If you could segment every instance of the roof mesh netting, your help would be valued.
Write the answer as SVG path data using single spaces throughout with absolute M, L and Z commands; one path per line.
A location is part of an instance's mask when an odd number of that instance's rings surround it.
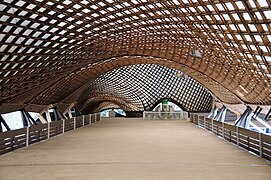
M 88 84 L 101 74 L 126 65 L 148 63 L 158 64 L 183 71 L 206 87 L 220 100 L 225 103 L 234 104 L 240 103 L 270 105 L 271 101 L 270 73 L 271 53 L 271 4 L 270 0 L 249 0 L 243 1 L 237 0 L 227 1 L 195 0 L 150 1 L 146 0 L 133 0 L 129 1 L 115 0 L 92 1 L 82 0 L 35 0 L 1 0 L 0 5 L 0 89 L 1 94 L 0 101 L 0 111 L 6 111 L 31 105 L 36 107 L 56 103 L 67 105 L 76 102 Z
M 212 96 L 198 83 L 190 77 L 183 77 L 178 76 L 179 72 L 173 69 L 151 64 L 138 64 L 124 67 L 105 73 L 89 84 L 89 87 L 84 90 L 81 97 L 79 97 L 79 101 L 85 105 L 82 109 L 83 113 L 88 113 L 92 112 L 99 102 L 109 101 L 113 96 L 119 101 L 112 101 L 115 103 L 125 111 L 140 111 L 153 109 L 157 103 L 164 99 L 169 99 L 174 102 L 175 102 L 186 111 L 209 111 L 211 106 Z

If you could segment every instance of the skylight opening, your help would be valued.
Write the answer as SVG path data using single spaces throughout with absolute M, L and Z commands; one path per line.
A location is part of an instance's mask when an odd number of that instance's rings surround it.
M 25 3 L 25 1 L 19 1 L 14 5 L 22 7 Z
M 271 56 L 264 56 L 266 61 L 269 63 L 271 63 Z
M 207 5 L 207 8 L 211 11 L 215 11 L 212 5 Z
M 241 36 L 237 34 L 238 35 L 235 35 L 238 40 L 242 40 L 242 37 Z
M 257 49 L 255 45 L 250 45 L 250 48 L 254 51 L 258 50 Z
M 45 3 L 50 6 L 54 5 L 54 3 L 49 1 L 50 2 Z
M 71 29 L 72 29 L 76 26 L 73 25 L 71 25 L 66 28 Z
M 63 9 L 65 7 L 61 5 L 57 5 L 58 10 L 59 9 Z
M 95 17 L 95 18 L 99 16 L 97 13 L 93 13 L 93 14 L 90 15 L 94 17 Z
M 109 3 L 113 3 L 115 1 L 111 0 L 105 0 Z
M 102 2 L 99 2 L 98 4 L 103 7 L 104 6 L 106 6 L 106 4 Z
M 78 4 L 76 4 L 72 7 L 76 9 L 80 9 L 82 6 Z M 91 5 L 91 7 L 92 7 L 92 6 Z
M 258 42 L 263 42 L 263 41 L 260 35 L 254 35 L 255 40 Z
M 231 20 L 228 14 L 223 14 L 224 19 L 227 21 Z
M 72 3 L 73 2 L 69 0 L 65 0 L 63 3 L 63 4 L 68 5 Z M 81 2 L 82 4 L 82 1 Z
M 218 15 L 214 15 L 215 19 L 217 20 L 221 20 L 220 16 Z
M 244 18 L 244 19 L 250 21 L 251 19 L 248 13 L 244 13 L 242 14 Z
M 108 7 L 107 10 L 111 11 L 111 12 L 115 10 L 114 8 L 110 7 Z
M 176 5 L 180 5 L 179 1 L 177 0 L 173 0 L 173 3 Z
M 192 12 L 197 12 L 195 8 L 193 7 L 189 7 L 189 8 L 191 11 Z
M 268 51 L 268 49 L 264 46 L 260 46 L 260 48 L 263 52 L 267 53 Z
M 98 11 L 102 14 L 106 14 L 106 11 L 102 10 Z
M 86 0 L 81 0 L 83 1 L 79 2 L 85 5 L 86 5 L 90 3 Z
M 224 9 L 222 5 L 220 4 L 216 4 L 216 6 L 219 10 L 220 11 L 224 11 Z
M 55 19 L 51 19 L 53 20 L 49 21 L 50 24 L 55 24 L 57 21 Z
M 242 24 L 238 24 L 239 27 L 241 31 L 246 31 L 245 26 Z
M 206 19 L 210 21 L 212 20 L 210 16 L 209 15 L 205 15 Z
M 123 7 L 121 5 L 117 4 L 115 7 L 119 8 L 117 9 L 122 9 Z
M 256 26 L 252 24 L 248 24 L 249 27 L 252 32 L 257 32 Z
M 98 9 L 98 6 L 94 5 L 91 5 L 90 7 L 95 10 Z
M 27 29 L 23 34 L 23 35 L 27 36 L 34 30 Z
M 270 11 L 265 11 L 263 12 L 266 18 L 267 19 L 271 19 L 271 11 L 269 10 Z
M 225 3 L 229 11 L 230 10 L 234 10 L 234 8 L 232 4 L 233 3 L 227 2 L 229 3 Z
M 229 24 L 230 28 L 233 30 L 237 30 L 235 25 L 233 24 Z
M 255 12 L 256 17 L 260 20 L 264 19 L 263 18 L 262 15 L 258 12 Z
M 243 5 L 242 1 L 239 1 L 235 2 L 239 10 L 240 9 L 245 9 L 244 5 Z
M 249 2 L 252 8 L 256 8 L 256 3 L 255 5 L 254 0 L 249 0 Z
M 90 11 L 89 9 L 83 9 L 82 12 L 87 13 L 91 12 Z
M 9 50 L 9 51 L 7 52 L 12 53 L 19 47 L 17 46 L 12 46 Z
M 268 2 L 267 4 L 266 0 L 259 0 L 258 2 L 261 7 L 268 7 Z
M 251 35 L 245 35 L 246 40 L 250 42 L 252 42 L 252 40 L 250 36 Z
M 79 25 L 82 24 L 83 22 L 84 21 L 80 21 L 80 20 L 75 23 Z

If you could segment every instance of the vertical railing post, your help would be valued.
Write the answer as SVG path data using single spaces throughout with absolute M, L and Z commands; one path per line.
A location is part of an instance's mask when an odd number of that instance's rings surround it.
M 51 138 L 50 137 L 50 122 L 48 122 L 47 125 L 48 125 L 47 128 L 48 132 L 47 139 Z
M 145 111 L 143 111 L 143 120 L 145 120 Z
M 204 127 L 206 130 L 206 117 L 205 116 L 203 117 L 204 123 Z
M 26 146 L 30 145 L 29 144 L 29 126 L 27 126 L 26 129 Z
M 237 135 L 236 133 L 236 139 L 237 145 L 239 148 L 239 130 L 237 125 L 236 127 L 236 131 Z
M 89 124 L 91 124 L 92 123 L 91 118 L 91 114 L 89 114 Z
M 262 144 L 262 134 L 263 133 L 259 132 L 259 154 L 261 158 L 263 154 L 262 149 L 263 149 L 262 146 L 263 142 Z
M 198 124 L 197 121 L 196 114 L 193 114 L 194 120 L 193 118 L 194 124 Z
M 76 129 L 76 117 L 74 117 L 74 129 Z
M 63 125 L 62 123 L 63 130 L 62 128 L 63 132 L 62 132 L 64 135 L 65 131 L 65 119 L 62 120 L 63 122 L 62 121 Z
M 222 123 L 222 136 L 223 140 L 225 137 L 223 136 L 225 136 L 224 123 L 223 121 Z
M 85 126 L 84 123 L 85 125 L 84 116 L 83 114 L 82 118 L 83 124 L 83 128 Z
M 213 121 L 214 121 L 212 117 L 212 134 L 214 131 L 214 125 Z
M 96 113 L 94 114 L 95 118 L 95 124 L 97 120 L 97 114 Z

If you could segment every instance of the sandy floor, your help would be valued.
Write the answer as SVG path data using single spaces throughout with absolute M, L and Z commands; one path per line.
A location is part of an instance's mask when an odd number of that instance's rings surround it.
M 69 132 L 64 135 L 56 137 L 44 142 L 0 156 L 0 180 L 31 180 L 55 179 L 60 180 L 65 179 L 78 180 L 80 179 L 121 180 L 144 179 L 142 180 L 201 179 L 232 179 L 230 180 L 242 179 L 246 180 L 253 179 L 271 179 L 271 163 L 261 159 L 232 145 L 204 130 L 198 128 L 192 123 L 181 121 L 144 121 L 136 119 L 107 119 L 92 125 Z

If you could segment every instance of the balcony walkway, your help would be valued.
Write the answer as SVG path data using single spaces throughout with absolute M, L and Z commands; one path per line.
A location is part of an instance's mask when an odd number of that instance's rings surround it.
M 130 119 L 121 118 L 117 119 L 105 119 L 96 123 L 67 133 L 37 144 L 0 156 L 0 179 L 3 180 L 35 180 L 45 180 L 49 179 L 66 180 L 97 179 L 102 180 L 155 180 L 204 179 L 208 180 L 213 179 L 217 180 L 224 179 L 242 179 L 246 180 L 253 179 L 271 179 L 271 163 L 255 156 L 229 143 L 202 129 L 197 128 L 194 124 L 184 121 L 144 121 L 137 119 Z

